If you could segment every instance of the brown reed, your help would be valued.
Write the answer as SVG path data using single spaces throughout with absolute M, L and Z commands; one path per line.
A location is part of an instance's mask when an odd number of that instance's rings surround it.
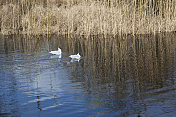
M 56 34 L 79 35 L 97 35 L 101 34 L 106 35 L 131 34 L 144 34 L 160 32 L 167 32 L 176 31 L 176 1 L 174 0 L 137 0 L 101 0 L 15 0 L 2 0 L 0 3 L 0 30 L 2 34 L 17 34 L 17 33 L 38 35 L 39 34 Z

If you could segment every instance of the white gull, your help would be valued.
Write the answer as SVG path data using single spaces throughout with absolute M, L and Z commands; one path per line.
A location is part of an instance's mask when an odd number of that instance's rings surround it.
M 80 59 L 81 57 L 79 54 L 79 53 L 76 55 L 70 55 L 69 57 L 73 59 Z
M 49 53 L 57 55 L 61 55 L 61 53 L 62 53 L 60 48 L 59 47 L 57 51 L 53 51 L 49 52 Z

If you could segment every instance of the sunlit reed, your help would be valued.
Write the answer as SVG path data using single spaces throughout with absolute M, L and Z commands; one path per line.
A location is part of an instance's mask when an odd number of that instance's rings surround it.
M 2 0 L 0 3 L 0 29 L 1 33 L 6 34 L 15 34 L 19 33 L 36 35 L 41 34 L 55 34 L 78 35 L 101 35 L 99 34 L 108 35 L 131 34 L 141 34 L 176 31 L 176 1 L 174 0 L 137 0 L 124 0 L 126 1 L 118 0 L 56 0 Z

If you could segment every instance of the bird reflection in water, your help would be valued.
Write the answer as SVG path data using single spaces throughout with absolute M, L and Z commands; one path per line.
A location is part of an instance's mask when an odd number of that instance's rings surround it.
M 40 96 L 37 96 L 37 107 L 41 112 L 42 110 L 42 108 L 40 107 L 40 103 L 39 99 L 40 101 Z

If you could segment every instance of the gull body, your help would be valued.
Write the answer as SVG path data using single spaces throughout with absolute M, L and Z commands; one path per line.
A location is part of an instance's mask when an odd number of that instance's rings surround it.
M 59 47 L 57 51 L 52 51 L 48 53 L 50 53 L 56 55 L 61 55 L 61 53 L 62 53 L 60 48 Z
M 76 55 L 70 55 L 69 57 L 73 59 L 80 59 L 81 57 L 79 54 L 79 53 Z

